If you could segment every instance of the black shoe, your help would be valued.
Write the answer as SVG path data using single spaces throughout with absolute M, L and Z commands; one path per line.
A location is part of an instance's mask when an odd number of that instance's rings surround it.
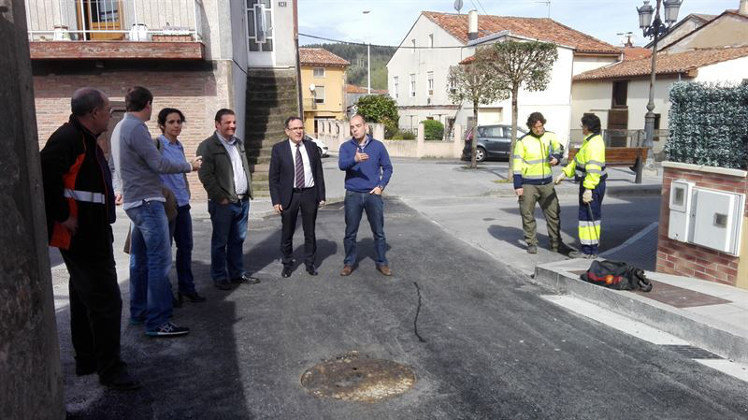
M 245 273 L 240 277 L 231 279 L 231 283 L 238 284 L 254 284 L 261 283 L 259 279 L 248 274 L 249 273 Z
M 537 246 L 535 245 L 529 245 L 527 248 L 527 252 L 530 254 L 537 254 Z
M 282 270 L 281 276 L 284 278 L 287 278 L 291 276 L 292 272 L 292 268 L 288 266 L 284 266 L 284 267 Z
M 307 273 L 311 275 L 311 276 L 315 276 L 318 275 L 318 271 L 316 270 L 314 266 L 307 266 L 306 269 Z
M 100 378 L 100 383 L 105 386 L 111 389 L 123 391 L 134 390 L 141 388 L 142 386 L 139 381 L 130 376 L 128 372 L 123 369 L 118 373 L 107 379 Z
M 193 303 L 198 303 L 207 301 L 205 297 L 201 296 L 196 292 L 188 293 L 180 293 L 182 292 L 178 293 L 178 300 L 181 306 L 183 299 L 185 299 Z
M 220 281 L 215 281 L 214 283 L 216 288 L 220 290 L 230 290 L 232 289 L 232 285 L 228 281 L 224 280 Z
M 152 337 L 165 337 L 180 336 L 188 334 L 190 332 L 189 328 L 185 327 L 180 327 L 170 322 L 166 322 L 154 330 L 150 331 L 146 331 L 145 334 Z

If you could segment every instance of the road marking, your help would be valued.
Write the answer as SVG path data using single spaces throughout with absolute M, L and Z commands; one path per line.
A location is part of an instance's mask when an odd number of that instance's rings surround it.
M 617 314 L 592 303 L 567 295 L 541 295 L 543 299 L 562 307 L 570 311 L 601 323 L 627 334 L 651 343 L 665 347 L 676 345 L 680 346 L 689 345 L 690 343 L 673 335 L 622 315 Z M 691 359 L 706 366 L 748 383 L 748 363 L 740 363 L 725 359 Z
M 651 224 L 638 232 L 623 243 L 611 249 L 605 251 L 600 254 L 601 257 L 606 257 L 615 253 L 631 245 L 641 239 L 651 231 L 659 226 L 659 222 L 652 222 Z

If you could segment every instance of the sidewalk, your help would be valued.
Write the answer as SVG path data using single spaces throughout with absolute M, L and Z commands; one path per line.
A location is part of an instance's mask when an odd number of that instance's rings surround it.
M 578 277 L 591 265 L 589 260 L 567 260 L 537 266 L 534 281 L 549 288 L 557 294 L 572 295 L 679 337 L 694 345 L 731 360 L 748 363 L 748 290 L 706 281 L 648 271 L 647 276 L 654 285 L 652 292 L 616 291 L 585 282 Z

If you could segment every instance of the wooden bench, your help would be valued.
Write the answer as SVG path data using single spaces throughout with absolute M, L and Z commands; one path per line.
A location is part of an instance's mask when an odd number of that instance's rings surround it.
M 640 157 L 642 164 L 646 161 L 647 153 L 647 148 L 639 147 L 607 147 L 605 150 L 606 166 L 632 166 L 636 163 L 637 157 Z M 568 161 L 571 162 L 576 154 L 579 150 L 579 148 L 569 148 Z

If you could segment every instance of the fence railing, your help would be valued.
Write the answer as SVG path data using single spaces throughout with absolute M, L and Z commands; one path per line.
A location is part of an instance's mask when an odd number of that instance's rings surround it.
M 645 140 L 645 134 L 644 130 L 612 129 L 606 129 L 601 132 L 607 147 L 643 147 Z M 581 129 L 572 129 L 569 136 L 570 144 L 581 144 L 584 138 L 584 136 Z M 654 136 L 653 140 L 657 142 L 661 141 L 664 143 L 668 137 L 668 129 L 661 129 L 659 130 L 654 130 Z M 661 149 L 656 142 L 655 144 L 655 149 Z
M 25 0 L 29 41 L 57 41 L 118 40 L 141 41 L 198 41 L 202 40 L 201 17 L 203 10 L 202 0 Z

